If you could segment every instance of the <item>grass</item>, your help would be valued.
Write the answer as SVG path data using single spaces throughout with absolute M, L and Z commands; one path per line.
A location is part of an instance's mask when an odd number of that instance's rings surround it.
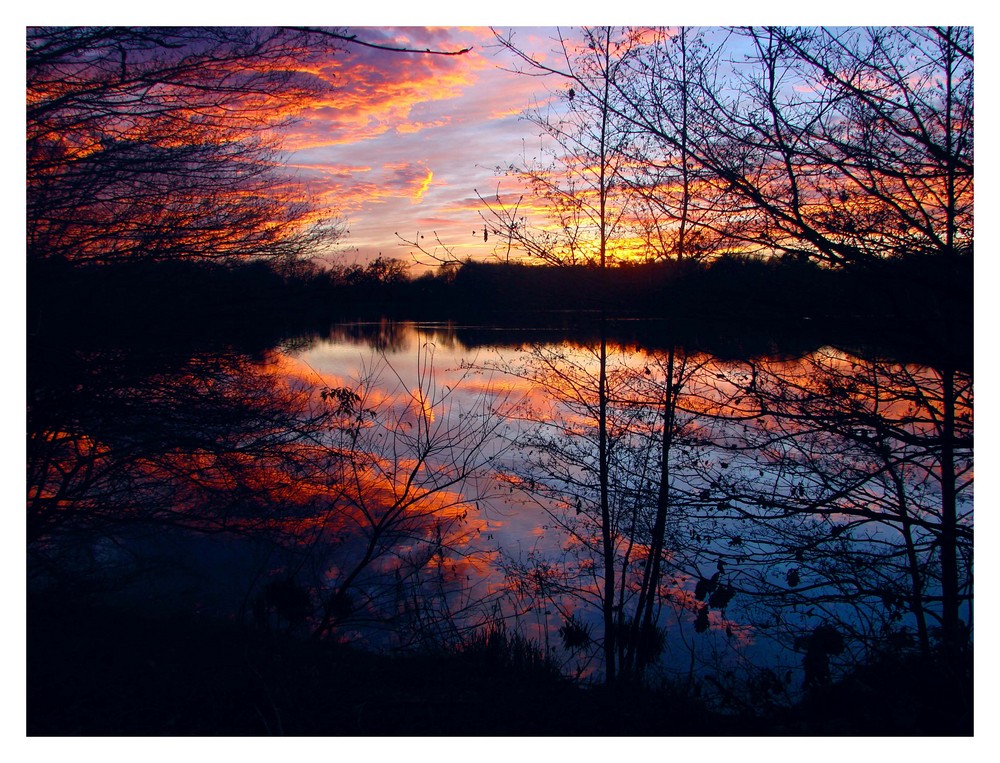
M 251 630 L 229 622 L 191 616 L 151 619 L 112 609 L 35 607 L 28 611 L 27 732 L 29 736 L 626 736 L 971 735 L 971 667 L 959 678 L 923 664 L 874 665 L 790 708 L 751 717 L 718 714 L 680 693 L 631 685 L 610 688 L 575 683 L 557 673 L 532 643 L 495 629 L 483 631 L 459 650 L 399 655 L 374 654 L 336 643 L 313 641 L 286 634 Z
M 430 654 L 389 655 L 368 653 L 344 645 L 246 629 L 232 623 L 194 618 L 147 619 L 116 610 L 33 610 L 28 611 L 28 736 L 189 736 L 312 736 L 592 736 L 628 736 L 738 733 L 743 729 L 736 720 L 717 717 L 689 703 L 633 687 L 616 692 L 576 684 L 558 674 L 526 640 L 488 631 L 470 640 L 464 649 Z

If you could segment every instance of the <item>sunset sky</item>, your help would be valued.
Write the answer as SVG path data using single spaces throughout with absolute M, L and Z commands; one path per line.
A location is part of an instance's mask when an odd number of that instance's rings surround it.
M 334 76 L 335 89 L 328 99 L 304 111 L 303 120 L 286 136 L 291 164 L 324 205 L 333 209 L 350 230 L 332 259 L 343 262 L 363 262 L 380 255 L 411 261 L 416 249 L 401 242 L 420 236 L 423 246 L 434 251 L 438 237 L 456 258 L 485 257 L 494 251 L 494 240 L 483 242 L 483 206 L 476 193 L 491 199 L 500 185 L 513 195 L 518 184 L 496 168 L 537 158 L 542 142 L 539 128 L 524 119 L 525 109 L 546 104 L 555 89 L 566 86 L 556 78 L 518 75 L 509 70 L 516 65 L 512 55 L 501 49 L 488 26 L 388 26 L 360 25 L 350 27 L 360 38 L 374 43 L 446 50 L 473 49 L 463 56 L 437 56 L 389 52 L 354 46 L 334 58 L 323 76 Z M 540 26 L 498 24 L 494 28 L 502 33 L 514 28 L 517 46 L 535 55 L 553 55 L 557 25 L 571 38 L 575 31 L 560 19 L 560 12 L 546 9 L 557 20 Z M 710 25 L 731 24 L 747 13 L 722 5 L 707 15 L 728 14 L 723 20 L 695 19 L 695 23 Z M 671 24 L 692 23 L 684 14 L 660 9 L 647 21 Z M 872 18 L 869 23 L 894 24 L 900 21 Z M 631 22 L 651 13 L 629 13 Z M 890 9 L 897 19 L 910 14 Z M 538 225 L 538 213 L 529 219 Z
M 815 24 L 843 21 L 826 12 L 784 2 L 768 4 L 768 13 L 782 18 L 761 19 L 761 10 L 726 0 L 707 8 L 671 8 L 639 4 L 629 10 L 591 2 L 546 5 L 516 0 L 500 7 L 472 10 L 452 2 L 407 8 L 320 7 L 308 4 L 278 11 L 244 7 L 237 16 L 183 0 L 169 6 L 125 14 L 113 4 L 99 13 L 74 7 L 45 11 L 35 24 L 140 23 L 183 25 L 230 24 L 346 25 L 368 42 L 450 50 L 472 47 L 468 54 L 453 57 L 396 53 L 354 46 L 334 57 L 322 73 L 337 84 L 328 98 L 302 111 L 302 121 L 287 133 L 285 143 L 291 167 L 323 205 L 330 207 L 350 231 L 330 257 L 339 262 L 365 261 L 379 255 L 409 260 L 413 249 L 400 241 L 422 235 L 424 245 L 433 249 L 435 234 L 460 258 L 487 256 L 494 242 L 483 243 L 480 194 L 491 198 L 500 182 L 513 189 L 514 180 L 499 176 L 495 168 L 538 155 L 539 129 L 522 118 L 525 108 L 544 103 L 560 84 L 555 79 L 520 76 L 504 70 L 514 64 L 510 55 L 497 47 L 489 23 L 499 30 L 515 28 L 518 45 L 536 54 L 551 51 L 557 23 L 567 30 L 573 23 L 724 24 L 775 21 Z M 903 10 L 893 3 L 874 9 L 852 0 L 838 5 L 838 15 L 855 16 L 849 21 L 882 24 L 908 22 L 934 5 L 917 1 Z M 483 20 L 474 26 L 458 26 L 470 18 Z M 378 23 L 390 17 L 402 27 Z M 423 27 L 429 20 L 446 26 Z
M 482 239 L 477 190 L 486 197 L 495 192 L 499 179 L 495 169 L 538 147 L 537 129 L 519 117 L 526 107 L 547 97 L 546 82 L 501 70 L 512 65 L 511 57 L 497 50 L 489 27 L 435 29 L 378 27 L 355 30 L 360 38 L 376 43 L 451 50 L 473 47 L 469 53 L 455 57 L 396 53 L 354 46 L 330 63 L 338 86 L 330 98 L 304 111 L 303 120 L 289 132 L 286 147 L 291 150 L 290 162 L 310 188 L 339 213 L 350 229 L 342 254 L 350 261 L 378 256 L 409 258 L 410 249 L 395 234 L 411 240 L 421 234 L 429 247 L 436 233 L 459 257 L 483 255 L 492 249 Z M 547 50 L 553 29 L 520 29 L 516 36 L 532 49 Z

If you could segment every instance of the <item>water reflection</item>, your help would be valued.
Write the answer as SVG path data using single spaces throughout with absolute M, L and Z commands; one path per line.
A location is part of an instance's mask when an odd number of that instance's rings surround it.
M 729 677 L 744 693 L 756 685 L 782 695 L 793 678 L 807 686 L 829 681 L 837 665 L 854 666 L 881 654 L 915 650 L 929 656 L 933 647 L 959 651 L 969 643 L 972 595 L 972 378 L 953 368 L 935 369 L 822 349 L 796 359 L 729 361 L 701 353 L 612 351 L 606 375 L 598 348 L 577 351 L 542 347 L 507 364 L 507 370 L 545 389 L 545 405 L 519 417 L 531 425 L 521 437 L 524 459 L 506 474 L 511 483 L 542 507 L 566 542 L 558 562 L 538 556 L 512 560 L 509 568 L 522 582 L 519 593 L 561 614 L 563 645 L 585 653 L 578 669 L 594 661 L 603 643 L 605 670 L 612 659 L 622 675 L 641 670 L 655 657 L 692 680 L 696 671 Z M 601 463 L 599 436 L 602 416 L 607 433 L 607 467 Z M 581 620 L 579 609 L 604 611 L 604 622 Z M 600 506 L 607 489 L 609 512 Z
M 109 351 L 38 353 L 34 358 L 28 413 L 28 527 L 30 584 L 34 591 L 69 589 L 73 595 L 126 597 L 156 607 L 190 607 L 249 618 L 264 626 L 308 628 L 316 635 L 348 637 L 364 625 L 389 625 L 396 640 L 431 638 L 436 628 L 452 627 L 459 607 L 470 606 L 473 572 L 483 567 L 466 541 L 481 529 L 469 512 L 477 497 L 475 481 L 485 462 L 504 448 L 490 394 L 459 401 L 453 387 L 438 387 L 429 348 L 415 358 L 415 377 L 405 380 L 377 353 L 353 380 L 324 374 L 277 351 L 255 357 L 237 352 L 173 356 Z
M 758 361 L 741 368 L 719 369 L 696 394 L 713 416 L 699 440 L 715 447 L 689 484 L 691 493 L 700 492 L 703 535 L 715 537 L 714 550 L 738 569 L 739 586 L 759 594 L 757 628 L 770 627 L 808 652 L 808 635 L 820 627 L 836 627 L 850 646 L 869 652 L 916 644 L 928 654 L 933 631 L 947 644 L 965 643 L 971 618 L 972 542 L 972 379 L 952 369 L 933 369 L 823 350 L 795 362 Z M 743 421 L 735 438 L 732 421 Z
M 64 590 L 223 613 L 263 627 L 390 646 L 456 643 L 487 622 L 534 638 L 573 675 L 665 676 L 732 696 L 779 702 L 885 650 L 960 650 L 972 637 L 972 382 L 970 373 L 825 348 L 786 357 L 762 355 L 734 359 L 671 343 L 612 341 L 600 328 L 573 341 L 534 343 L 530 332 L 484 347 L 485 329 L 383 322 L 335 327 L 326 339 L 288 342 L 266 353 L 39 350 L 29 360 L 28 512 L 29 590 Z

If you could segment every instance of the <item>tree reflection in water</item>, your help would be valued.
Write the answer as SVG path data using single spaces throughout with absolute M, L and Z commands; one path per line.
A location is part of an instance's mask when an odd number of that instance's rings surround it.
M 686 482 L 690 536 L 702 539 L 688 550 L 693 561 L 720 560 L 758 637 L 771 636 L 803 654 L 807 683 L 825 679 L 830 656 L 843 654 L 848 666 L 911 648 L 929 656 L 933 644 L 956 653 L 970 644 L 972 582 L 972 377 L 955 369 L 938 370 L 838 352 L 827 348 L 795 361 L 758 361 L 745 364 L 716 364 L 690 392 L 691 408 L 703 408 L 691 478 Z
M 316 636 L 351 633 L 346 628 L 389 624 L 395 640 L 454 637 L 456 608 L 481 604 L 470 598 L 479 563 L 465 545 L 474 527 L 475 475 L 502 445 L 491 395 L 452 405 L 453 389 L 436 387 L 432 351 L 422 349 L 416 384 L 407 388 L 381 356 L 358 380 L 327 380 L 276 351 L 257 356 L 233 351 L 174 355 L 109 350 L 35 353 L 30 372 L 27 505 L 30 590 L 84 596 L 126 595 L 158 607 L 196 606 L 244 616 L 260 625 L 310 628 Z
M 614 655 L 619 679 L 665 678 L 726 696 L 776 703 L 886 653 L 954 654 L 972 645 L 972 379 L 960 368 L 914 365 L 826 348 L 794 357 L 728 360 L 680 347 L 644 351 L 608 343 L 606 401 L 608 529 L 600 507 L 598 351 L 586 342 L 469 350 L 443 325 L 418 334 L 391 323 L 337 330 L 330 340 L 292 343 L 288 353 L 201 352 L 35 351 L 29 360 L 28 473 L 29 590 L 130 596 L 163 608 L 170 600 L 242 617 L 252 625 L 394 646 L 458 644 L 486 622 L 535 639 L 572 674 L 604 675 L 605 610 L 613 611 Z M 615 584 L 609 608 L 603 579 L 605 530 L 612 541 Z M 376 350 L 358 353 L 372 334 Z
M 972 562 L 972 376 L 953 368 L 937 369 L 822 349 L 792 360 L 728 361 L 703 354 L 689 356 L 679 349 L 640 353 L 618 349 L 610 376 L 607 426 L 610 434 L 613 564 L 602 558 L 596 437 L 600 414 L 595 348 L 539 347 L 502 367 L 546 391 L 545 401 L 520 414 L 522 457 L 502 476 L 544 511 L 565 540 L 557 554 L 507 554 L 505 563 L 513 594 L 522 610 L 541 607 L 561 618 L 560 637 L 581 673 L 600 663 L 603 634 L 596 614 L 606 606 L 603 571 L 610 565 L 620 579 L 614 593 L 616 657 L 621 675 L 640 672 L 657 657 L 694 683 L 696 673 L 709 673 L 722 693 L 764 691 L 772 702 L 794 688 L 828 682 L 838 664 L 847 669 L 888 655 L 944 653 L 956 658 L 971 644 Z M 768 644 L 766 661 L 748 659 Z

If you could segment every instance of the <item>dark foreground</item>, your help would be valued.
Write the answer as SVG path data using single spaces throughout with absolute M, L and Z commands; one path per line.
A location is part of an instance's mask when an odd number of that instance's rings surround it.
M 587 687 L 560 677 L 524 644 L 501 638 L 476 638 L 461 652 L 390 657 L 362 652 L 348 647 L 190 617 L 154 621 L 111 610 L 62 609 L 28 610 L 27 735 L 32 736 L 719 736 L 949 736 L 973 734 L 971 662 L 959 670 L 944 671 L 933 665 L 896 664 L 871 667 L 815 694 L 797 708 L 720 715 L 705 708 L 694 698 L 669 689 Z
M 972 655 L 950 664 L 888 656 L 788 709 L 766 695 L 734 701 L 726 714 L 708 709 L 697 694 L 675 686 L 603 688 L 574 683 L 560 676 L 532 646 L 500 634 L 473 638 L 462 647 L 423 655 L 389 656 L 193 616 L 155 621 L 131 613 L 91 607 L 68 594 L 55 601 L 29 589 L 27 644 L 27 734 L 33 736 L 287 735 L 312 736 L 951 736 L 972 734 Z M 391 317 L 456 321 L 455 336 L 470 348 L 499 337 L 473 329 L 483 318 L 498 319 L 514 342 L 528 342 L 557 330 L 569 341 L 592 342 L 595 336 L 642 347 L 683 345 L 743 357 L 778 347 L 787 352 L 828 344 L 867 345 L 900 359 L 972 369 L 971 261 L 954 273 L 937 263 L 871 278 L 731 261 L 710 269 L 679 273 L 620 272 L 609 291 L 592 271 L 550 272 L 466 266 L 446 278 L 341 283 L 323 275 L 297 281 L 252 268 L 209 273 L 158 268 L 35 274 L 28 286 L 28 389 L 76 390 L 76 364 L 87 372 L 109 345 L 142 374 L 142 348 L 155 348 L 157 370 L 165 353 L 188 359 L 194 347 L 235 346 L 261 352 L 279 338 L 329 332 L 332 320 L 345 313 L 357 318 L 392 307 Z M 553 303 L 552 295 L 567 295 L 601 317 Z M 383 322 L 354 329 L 386 332 Z M 621 318 L 605 326 L 605 307 Z M 650 320 L 634 321 L 624 307 Z

